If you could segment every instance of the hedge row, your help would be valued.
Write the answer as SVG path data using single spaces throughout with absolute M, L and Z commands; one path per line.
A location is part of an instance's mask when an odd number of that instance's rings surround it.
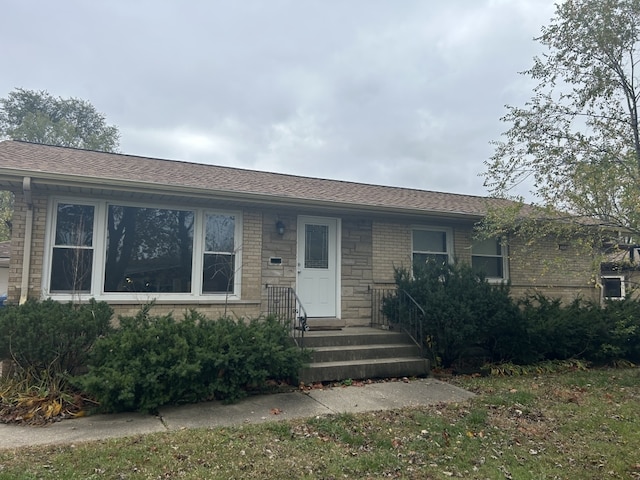
M 212 320 L 194 311 L 186 312 L 182 320 L 175 320 L 171 314 L 159 316 L 151 315 L 151 306 L 145 306 L 134 317 L 120 317 L 120 326 L 116 329 L 109 327 L 113 311 L 106 303 L 93 301 L 82 305 L 67 304 L 46 300 L 42 302 L 30 301 L 21 306 L 10 306 L 0 309 L 0 358 L 12 358 L 25 378 L 34 377 L 61 380 L 96 399 L 104 411 L 153 410 L 162 405 L 213 399 L 233 401 L 256 389 L 264 388 L 268 380 L 295 382 L 300 367 L 308 360 L 308 353 L 294 346 L 289 337 L 287 329 L 273 318 L 256 319 L 245 322 L 224 318 Z
M 637 300 L 611 301 L 604 308 L 598 303 L 578 299 L 568 305 L 541 295 L 534 295 L 515 300 L 511 297 L 509 284 L 494 285 L 466 264 L 441 265 L 430 262 L 412 272 L 402 268 L 396 269 L 395 276 L 397 286 L 410 294 L 426 311 L 422 319 L 426 345 L 431 352 L 434 362 L 446 368 L 473 368 L 484 362 L 528 364 L 549 360 L 581 359 L 606 364 L 620 359 L 640 363 L 640 304 Z M 399 299 L 393 296 L 384 303 L 383 310 L 393 321 Z

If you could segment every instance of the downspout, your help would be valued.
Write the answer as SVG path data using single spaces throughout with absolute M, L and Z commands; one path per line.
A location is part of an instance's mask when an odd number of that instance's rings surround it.
M 31 192 L 31 177 L 24 177 L 23 182 L 23 196 L 27 207 L 25 225 L 23 256 L 22 278 L 19 304 L 22 305 L 27 301 L 28 295 L 30 268 L 30 264 L 32 244 L 33 218 L 33 204 Z

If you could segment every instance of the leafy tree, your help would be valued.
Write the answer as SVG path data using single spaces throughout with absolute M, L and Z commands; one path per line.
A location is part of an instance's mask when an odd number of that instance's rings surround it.
M 76 98 L 55 97 L 45 91 L 37 91 L 18 88 L 0 100 L 0 136 L 37 143 L 111 152 L 117 151 L 119 144 L 119 132 L 117 127 L 106 123 L 104 115 L 96 111 L 95 107 L 87 101 Z
M 568 212 L 572 221 L 561 222 L 563 226 L 582 224 L 598 225 L 608 231 L 623 228 L 640 234 L 640 133 L 638 115 L 640 97 L 638 63 L 640 56 L 640 0 L 566 0 L 557 5 L 555 15 L 536 40 L 547 49 L 543 55 L 534 59 L 533 67 L 522 73 L 537 82 L 531 98 L 523 107 L 507 106 L 507 114 L 501 119 L 510 126 L 496 146 L 495 154 L 486 163 L 485 184 L 494 195 L 513 198 L 512 191 L 517 185 L 530 184 L 542 213 L 557 216 L 559 211 Z M 512 225 L 522 217 L 513 213 L 495 212 L 490 219 L 496 225 Z
M 13 209 L 13 196 L 11 192 L 5 191 L 0 191 L 0 242 L 8 240 L 11 238 L 11 221 Z
M 6 98 L 0 98 L 0 139 L 7 138 L 45 144 L 110 152 L 116 152 L 119 146 L 119 132 L 116 126 L 108 125 L 103 114 L 97 112 L 94 106 L 87 101 L 75 98 L 55 97 L 45 91 L 37 91 L 18 88 L 8 94 Z M 10 221 L 13 209 L 13 196 L 8 192 L 0 192 L 0 241 L 10 239 Z

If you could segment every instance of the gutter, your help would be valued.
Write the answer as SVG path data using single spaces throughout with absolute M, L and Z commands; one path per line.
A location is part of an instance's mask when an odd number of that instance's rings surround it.
M 23 252 L 23 258 L 22 277 L 19 304 L 22 305 L 27 301 L 28 297 L 29 280 L 33 230 L 33 204 L 31 192 L 31 177 L 27 177 L 25 176 L 23 180 L 23 193 L 25 202 L 27 206 L 25 225 L 24 243 Z

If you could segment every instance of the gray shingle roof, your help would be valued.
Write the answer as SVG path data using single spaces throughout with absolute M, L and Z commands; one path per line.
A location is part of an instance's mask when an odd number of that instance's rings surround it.
M 63 179 L 68 182 L 107 186 L 111 185 L 143 188 L 166 193 L 165 190 L 236 196 L 240 195 L 248 199 L 269 199 L 277 203 L 298 202 L 323 206 L 336 206 L 413 213 L 451 214 L 457 216 L 484 216 L 489 204 L 498 206 L 507 201 L 484 197 L 446 193 L 297 176 L 218 166 L 59 147 L 9 140 L 0 143 L 0 182 L 3 176 L 32 176 L 35 182 L 44 183 L 48 180 Z

